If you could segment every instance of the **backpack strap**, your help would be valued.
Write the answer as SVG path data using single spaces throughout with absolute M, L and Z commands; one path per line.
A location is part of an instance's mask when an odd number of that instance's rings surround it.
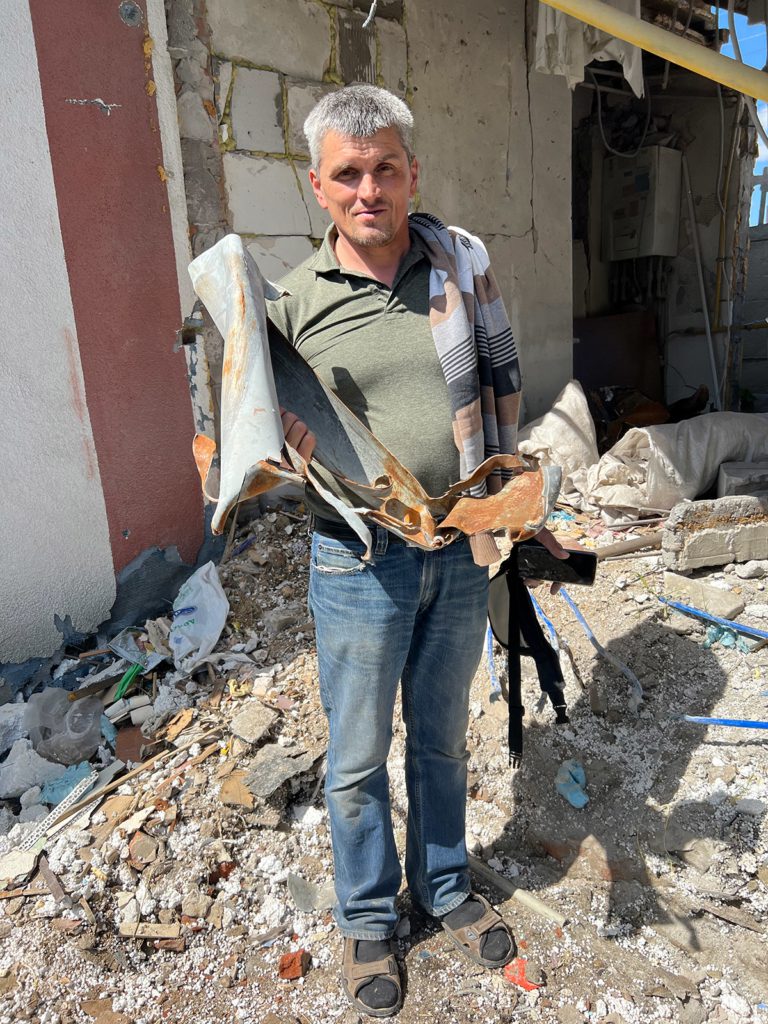
M 508 645 L 509 716 L 508 733 L 510 766 L 517 768 L 521 765 L 523 750 L 523 718 L 525 713 L 521 690 L 522 678 L 520 657 L 524 654 L 530 655 L 535 661 L 541 689 L 549 698 L 555 712 L 557 724 L 568 724 L 567 707 L 564 695 L 564 679 L 557 654 L 547 640 L 535 612 L 528 589 L 518 573 L 516 546 L 503 566 L 509 598 Z

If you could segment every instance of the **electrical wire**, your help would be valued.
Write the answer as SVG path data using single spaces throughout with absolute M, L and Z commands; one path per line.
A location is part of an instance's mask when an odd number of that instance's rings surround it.
M 736 58 L 743 64 L 745 63 L 743 59 L 735 23 L 735 0 L 728 0 L 728 23 L 731 40 Z M 768 135 L 759 118 L 754 98 L 744 95 L 744 99 L 754 125 L 764 145 L 768 148 Z
M 594 72 L 591 68 L 586 68 L 591 77 L 597 93 L 598 123 L 602 140 L 606 150 L 615 156 L 623 158 L 632 159 L 638 156 L 645 143 L 649 130 L 652 112 L 651 97 L 650 91 L 644 78 L 644 89 L 647 105 L 646 119 L 641 140 L 634 152 L 623 152 L 616 149 L 609 144 L 606 137 L 603 120 L 601 88 Z

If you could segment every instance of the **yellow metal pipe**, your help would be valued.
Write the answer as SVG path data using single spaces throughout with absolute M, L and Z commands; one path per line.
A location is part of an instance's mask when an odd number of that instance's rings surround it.
M 759 100 L 768 101 L 768 74 L 723 55 L 617 9 L 599 0 L 539 0 L 547 5 L 607 33 L 734 90 Z

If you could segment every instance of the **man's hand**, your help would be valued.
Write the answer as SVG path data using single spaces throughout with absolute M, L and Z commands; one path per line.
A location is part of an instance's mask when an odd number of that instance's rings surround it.
M 316 443 L 316 437 L 297 416 L 281 407 L 280 409 L 282 425 L 286 443 L 296 450 L 306 463 L 311 460 Z
M 547 528 L 543 528 L 534 538 L 538 541 L 555 557 L 563 560 L 569 558 L 569 552 L 555 537 Z M 553 595 L 557 594 L 562 584 L 553 581 L 549 591 Z M 541 585 L 542 581 L 527 579 L 525 582 L 527 586 L 532 588 Z

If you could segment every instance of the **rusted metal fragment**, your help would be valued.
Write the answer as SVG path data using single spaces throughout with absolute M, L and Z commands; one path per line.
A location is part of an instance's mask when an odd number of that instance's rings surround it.
M 228 236 L 192 263 L 190 270 L 195 288 L 226 340 L 222 387 L 222 421 L 221 484 L 212 530 L 221 534 L 228 513 L 238 501 L 260 494 L 284 480 L 310 482 L 362 538 L 370 557 L 371 542 L 370 525 L 382 526 L 411 543 L 427 549 L 442 547 L 462 533 L 470 536 L 492 530 L 505 530 L 514 542 L 538 533 L 554 505 L 560 486 L 560 469 L 513 455 L 493 456 L 438 498 L 427 494 L 419 482 L 316 375 L 303 358 L 263 316 L 264 297 L 271 289 L 238 236 Z M 315 435 L 316 447 L 309 465 L 294 450 L 283 444 L 284 466 L 274 448 L 275 430 L 281 431 L 279 406 L 293 411 Z M 215 451 L 214 441 L 197 437 L 193 446 L 206 497 Z M 471 498 L 466 491 L 499 469 L 513 475 L 499 492 L 486 498 Z M 256 392 L 249 379 L 255 374 L 266 375 L 275 397 L 258 403 L 245 399 Z M 261 316 L 253 307 L 261 303 Z

